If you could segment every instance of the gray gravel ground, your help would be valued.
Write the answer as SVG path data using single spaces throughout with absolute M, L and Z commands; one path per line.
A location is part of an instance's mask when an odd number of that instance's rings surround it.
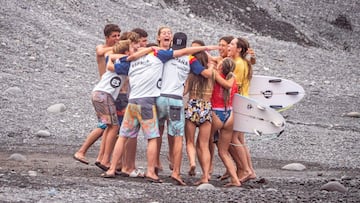
M 0 104 L 0 164 L 0 202 L 358 202 L 360 198 L 360 117 L 344 116 L 351 112 L 360 112 L 359 98 L 360 80 L 359 4 L 355 0 L 333 1 L 232 1 L 180 1 L 176 4 L 165 1 L 90 0 L 85 2 L 69 0 L 60 1 L 2 0 L 0 10 Z M 304 87 L 306 95 L 302 101 L 282 113 L 287 121 L 286 131 L 279 137 L 247 135 L 247 139 L 258 178 L 245 184 L 240 188 L 223 188 L 224 182 L 216 180 L 216 175 L 223 174 L 223 168 L 218 156 L 213 179 L 209 182 L 216 187 L 210 190 L 198 190 L 193 186 L 174 186 L 168 176 L 171 172 L 166 168 L 161 174 L 165 184 L 151 184 L 142 179 L 118 178 L 114 180 L 104 180 L 98 176 L 102 173 L 92 164 L 87 166 L 74 161 L 71 156 L 81 144 L 91 129 L 95 127 L 96 120 L 90 100 L 90 93 L 98 78 L 95 57 L 95 46 L 103 41 L 102 30 L 105 23 L 118 23 L 124 32 L 138 26 L 148 30 L 150 41 L 155 41 L 156 31 L 162 25 L 173 27 L 173 32 L 185 31 L 190 39 L 202 39 L 208 44 L 216 44 L 218 39 L 225 35 L 244 36 L 248 38 L 257 55 L 255 74 L 277 76 L 295 81 Z M 348 192 L 328 192 L 319 188 L 331 181 L 339 181 Z M 140 135 L 137 162 L 138 167 L 145 167 L 145 142 Z M 301 163 L 308 168 L 303 171 L 286 171 L 280 169 L 288 163 Z M 195 178 L 187 176 L 188 163 L 185 156 L 182 168 L 184 180 L 190 184 L 196 181 L 200 174 Z M 46 108 L 59 102 L 66 106 L 66 111 L 59 113 L 49 113 Z M 19 153 L 25 156 L 25 161 L 8 160 L 9 155 Z M 95 161 L 98 143 L 88 153 L 89 160 Z M 162 154 L 163 164 L 167 166 L 166 155 L 167 145 L 164 138 Z M 40 130 L 50 131 L 49 137 L 35 135 Z

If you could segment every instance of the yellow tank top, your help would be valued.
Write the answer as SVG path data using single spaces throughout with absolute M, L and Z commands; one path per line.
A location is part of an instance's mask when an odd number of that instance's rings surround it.
M 238 93 L 244 96 L 248 96 L 250 82 L 247 77 L 249 69 L 248 68 L 248 64 L 245 60 L 240 57 L 238 57 L 234 59 L 234 61 L 236 65 L 234 72 L 236 80 L 236 82 L 238 86 Z

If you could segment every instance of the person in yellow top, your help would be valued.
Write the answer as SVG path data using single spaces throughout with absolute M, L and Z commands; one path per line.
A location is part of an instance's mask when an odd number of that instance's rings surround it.
M 252 49 L 249 49 L 249 45 L 248 41 L 242 38 L 234 38 L 230 43 L 228 47 L 228 56 L 232 58 L 236 65 L 234 72 L 237 85 L 238 85 L 238 93 L 244 96 L 248 96 L 250 82 L 252 77 L 252 66 L 255 62 L 254 54 Z M 238 177 L 241 182 L 246 182 L 247 180 L 256 178 L 255 172 L 252 166 L 252 163 L 249 151 L 245 143 L 244 133 L 235 131 L 234 130 L 233 134 L 230 152 L 237 166 L 237 173 Z

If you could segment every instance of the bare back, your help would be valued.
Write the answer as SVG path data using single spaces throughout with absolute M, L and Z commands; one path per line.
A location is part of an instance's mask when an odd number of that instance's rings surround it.
M 100 77 L 104 74 L 106 70 L 105 55 L 108 52 L 112 50 L 112 47 L 110 47 L 106 45 L 98 45 L 96 48 L 96 59 L 98 66 L 98 70 Z

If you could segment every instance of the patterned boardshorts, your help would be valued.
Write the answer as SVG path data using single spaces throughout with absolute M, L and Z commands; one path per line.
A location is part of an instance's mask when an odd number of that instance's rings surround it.
M 201 99 L 191 99 L 187 102 L 187 106 L 185 108 L 185 119 L 187 119 L 194 123 L 197 126 L 199 126 L 207 121 L 212 122 L 212 112 L 211 107 L 212 109 L 211 102 L 209 101 L 205 101 Z
M 92 102 L 98 118 L 98 122 L 111 125 L 119 125 L 118 122 L 118 118 L 116 108 L 113 97 L 109 94 L 105 92 L 99 91 L 94 91 L 92 94 Z

